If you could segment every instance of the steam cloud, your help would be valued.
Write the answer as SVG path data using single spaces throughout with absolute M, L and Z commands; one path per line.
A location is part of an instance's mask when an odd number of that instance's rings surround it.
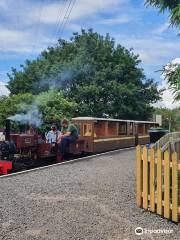
M 22 124 L 32 124 L 37 127 L 38 127 L 43 123 L 42 119 L 42 115 L 37 106 L 32 104 L 33 105 L 29 105 L 27 110 L 23 113 L 20 113 L 15 115 L 8 118 L 9 119 L 13 121 L 20 122 Z
M 88 65 L 83 65 L 82 64 L 80 68 L 76 68 L 71 66 L 67 66 L 58 71 L 60 72 L 54 77 L 42 77 L 38 85 L 39 88 L 43 88 L 45 91 L 49 90 L 53 90 L 63 88 L 69 88 L 71 84 L 72 79 L 80 75 L 87 75 L 92 73 L 92 68 L 87 64 Z M 42 114 L 39 109 L 40 104 L 41 106 L 42 99 L 37 95 L 33 103 L 28 105 L 26 103 L 24 106 L 23 102 L 20 107 L 22 109 L 22 113 L 17 114 L 8 118 L 13 121 L 19 122 L 22 124 L 32 124 L 37 127 L 41 126 L 43 122 L 43 119 Z M 46 101 L 46 103 L 50 100 L 50 96 L 43 100 L 44 105 Z
M 45 90 L 62 89 L 66 88 L 66 89 L 70 87 L 73 79 L 81 75 L 86 75 L 86 76 L 92 73 L 92 68 L 87 64 L 88 65 L 84 65 L 79 68 L 77 67 L 67 66 L 61 69 L 57 75 L 53 77 L 42 77 L 42 78 L 39 83 L 38 87 L 40 88 L 44 88 Z

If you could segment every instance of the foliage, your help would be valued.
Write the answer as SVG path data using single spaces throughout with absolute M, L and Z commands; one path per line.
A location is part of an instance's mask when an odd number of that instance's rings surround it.
M 73 115 L 75 114 L 76 104 L 76 103 L 68 101 L 64 98 L 63 93 L 55 90 L 51 90 L 47 92 L 43 92 L 38 95 L 35 100 L 35 104 L 39 107 L 39 110 L 43 113 L 43 117 L 44 121 L 58 121 L 62 118 L 65 117 L 69 118 Z
M 5 119 L 17 113 L 19 109 L 19 105 L 22 103 L 31 104 L 33 100 L 33 98 L 32 94 L 28 93 L 24 94 L 12 95 L 13 96 L 9 97 L 4 96 L 0 97 L 0 128 L 4 126 L 4 123 Z
M 164 77 L 167 81 L 169 85 L 169 87 L 173 92 L 175 100 L 176 101 L 180 100 L 180 59 L 176 59 L 171 62 L 171 63 L 166 65 L 163 69 L 163 75 Z
M 62 92 L 61 92 L 53 90 L 50 91 L 41 93 L 39 95 L 35 96 L 29 93 L 13 95 L 8 97 L 1 97 L 0 102 L 0 127 L 4 127 L 4 121 L 5 119 L 18 113 L 22 114 L 26 109 L 30 107 L 36 105 L 39 110 L 42 114 L 43 122 L 47 123 L 58 122 L 59 122 L 61 118 L 66 117 L 70 118 L 76 114 L 75 109 L 76 111 L 76 105 L 77 104 L 72 101 L 70 102 L 65 99 Z
M 180 108 L 173 109 L 171 110 L 172 109 L 162 108 L 156 108 L 155 110 L 155 114 L 159 114 L 162 115 L 162 122 L 163 122 L 162 126 L 166 129 L 168 130 L 169 128 L 169 123 L 171 126 L 171 131 L 180 131 Z
M 169 10 L 170 12 L 170 20 L 171 24 L 177 27 L 179 27 L 180 23 L 180 1 L 178 0 L 146 0 L 146 5 L 151 5 L 156 7 L 160 9 L 160 12 L 162 12 L 166 10 Z
M 102 117 L 105 116 L 121 118 L 142 119 L 149 119 L 153 110 L 150 104 L 159 100 L 160 93 L 157 89 L 157 86 L 152 79 L 146 79 L 143 71 L 139 66 L 140 61 L 138 56 L 133 53 L 132 49 L 128 50 L 120 45 L 116 45 L 114 40 L 108 34 L 104 37 L 90 29 L 89 31 L 82 30 L 81 34 L 74 33 L 70 41 L 60 40 L 55 47 L 51 47 L 41 53 L 38 59 L 31 61 L 27 61 L 20 71 L 13 69 L 9 76 L 10 80 L 9 84 L 9 88 L 12 94 L 26 93 L 37 94 L 50 89 L 57 89 L 62 90 L 66 98 L 71 100 L 77 103 L 76 114 L 80 116 L 85 115 Z

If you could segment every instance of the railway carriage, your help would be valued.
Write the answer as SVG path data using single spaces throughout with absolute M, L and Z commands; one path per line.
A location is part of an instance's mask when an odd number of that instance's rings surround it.
M 117 119 L 96 118 L 90 117 L 78 117 L 72 119 L 72 122 L 78 127 L 79 131 L 79 140 L 80 144 L 76 143 L 76 149 L 74 149 L 74 146 L 70 148 L 70 152 L 77 151 L 81 151 L 95 153 L 111 150 L 113 150 L 121 148 L 130 147 L 140 144 L 146 144 L 150 142 L 148 131 L 150 128 L 159 126 L 156 122 L 144 121 L 123 120 Z

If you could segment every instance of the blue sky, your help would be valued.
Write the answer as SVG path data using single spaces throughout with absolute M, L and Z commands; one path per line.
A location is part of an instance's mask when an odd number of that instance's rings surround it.
M 76 0 L 70 16 L 62 32 L 60 27 L 68 5 L 69 0 L 0 0 L 0 83 L 9 81 L 6 75 L 12 67 L 19 69 L 20 64 L 23 64 L 26 59 L 31 59 L 36 58 L 41 51 L 51 45 L 55 44 L 60 36 L 68 40 L 74 31 L 78 31 L 82 28 L 92 28 L 102 34 L 108 33 L 115 38 L 116 42 L 128 48 L 133 48 L 135 52 L 139 54 L 142 61 L 142 66 L 147 77 L 153 78 L 161 85 L 162 80 L 159 72 L 155 72 L 162 68 L 162 66 L 174 59 L 180 57 L 180 48 L 179 39 L 177 36 L 177 30 L 168 27 L 168 13 L 159 14 L 157 9 L 153 8 L 145 8 L 143 0 Z

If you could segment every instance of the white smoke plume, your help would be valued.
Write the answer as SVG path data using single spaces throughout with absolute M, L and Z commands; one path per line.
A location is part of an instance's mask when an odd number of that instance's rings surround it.
M 18 123 L 25 124 L 31 124 L 37 127 L 41 126 L 42 122 L 43 123 L 42 119 L 42 115 L 38 108 L 39 107 L 34 104 L 28 106 L 27 110 L 22 113 L 17 114 L 8 118 L 9 119 L 13 121 L 20 122 Z
M 37 127 L 41 126 L 43 122 L 43 117 L 41 111 L 39 110 L 40 106 L 45 105 L 50 101 L 51 101 L 51 91 L 64 88 L 64 87 L 68 88 L 71 84 L 72 79 L 82 74 L 82 75 L 86 75 L 91 74 L 93 70 L 91 69 L 89 65 L 84 65 L 79 68 L 67 67 L 67 66 L 60 70 L 59 75 L 58 73 L 56 77 L 42 77 L 42 79 L 39 84 L 38 88 L 45 88 L 45 91 L 47 91 L 47 95 L 46 99 L 42 98 L 41 99 L 41 95 L 37 95 L 34 100 L 33 103 L 28 105 L 23 103 L 21 104 L 20 109 L 22 112 L 8 118 L 10 119 L 10 120 L 18 122 L 22 124 L 31 124 Z
M 49 90 L 58 89 L 68 88 L 71 86 L 72 80 L 80 75 L 87 75 L 85 76 L 92 74 L 93 70 L 92 71 L 92 67 L 87 64 L 83 66 L 82 65 L 79 69 L 78 67 L 66 66 L 59 70 L 59 73 L 57 72 L 56 76 L 42 77 L 42 78 L 39 83 L 38 87 L 41 88 L 45 88 L 45 90 Z

